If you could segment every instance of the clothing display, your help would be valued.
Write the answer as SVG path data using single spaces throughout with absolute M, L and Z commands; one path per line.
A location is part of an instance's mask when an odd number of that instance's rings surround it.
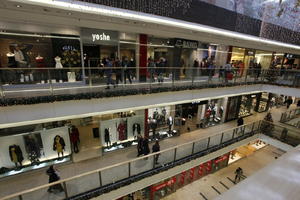
M 118 126 L 117 130 L 119 134 L 119 140 L 121 141 L 127 139 L 126 134 L 126 124 L 123 122 L 121 122 Z
M 16 65 L 15 54 L 10 52 L 6 54 L 8 59 L 8 67 L 14 68 L 15 66 L 16 68 L 17 63 Z
M 35 59 L 36 60 L 37 68 L 45 68 L 46 67 L 45 64 L 44 58 L 38 55 Z
M 25 142 L 26 148 L 28 155 L 29 161 L 30 159 L 31 163 L 34 163 L 39 162 L 39 158 L 41 157 L 41 154 L 39 146 L 36 144 L 35 140 L 31 137 L 29 137 Z
M 133 129 L 133 136 L 135 137 L 140 134 L 141 134 L 141 128 L 140 124 L 136 123 L 134 123 L 132 127 Z
M 110 129 L 108 128 L 107 127 L 104 131 L 104 139 L 107 146 L 110 146 L 111 145 L 110 136 Z
M 80 141 L 78 128 L 77 128 L 74 126 L 73 126 L 70 133 L 70 140 L 72 144 L 73 148 L 73 151 L 76 153 L 80 152 L 79 151 L 78 144 Z
M 14 145 L 9 146 L 9 153 L 11 161 L 15 163 L 15 164 L 17 168 L 18 164 L 21 166 L 22 166 L 22 162 L 24 159 L 21 148 L 20 147 L 20 146 L 14 144 Z
M 57 134 L 54 138 L 53 149 L 53 151 L 57 151 L 58 156 L 59 158 L 60 154 L 63 156 L 64 156 L 64 153 L 63 152 L 65 148 L 65 142 L 63 138 L 58 135 Z
M 59 69 L 63 68 L 63 65 L 61 63 L 61 58 L 58 56 L 57 55 L 54 59 L 56 63 L 55 68 L 61 68 Z

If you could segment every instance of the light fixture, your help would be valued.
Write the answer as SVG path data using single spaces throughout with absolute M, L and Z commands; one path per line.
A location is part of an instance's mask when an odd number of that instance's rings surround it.
M 16 5 L 17 8 L 21 8 L 23 6 L 19 5 Z
M 250 35 L 208 26 L 190 22 L 180 20 L 166 17 L 153 15 L 144 13 L 127 10 L 124 13 L 124 9 L 108 7 L 108 6 L 94 4 L 83 2 L 78 2 L 72 1 L 72 4 L 68 1 L 46 0 L 41 1 L 39 0 L 13 0 L 16 2 L 28 3 L 31 4 L 45 6 L 45 5 L 56 8 L 76 11 L 86 13 L 95 14 L 99 14 L 112 17 L 116 17 L 124 19 L 141 21 L 145 23 L 153 23 L 161 25 L 170 26 L 180 28 L 187 29 L 194 33 L 195 32 L 200 32 L 205 33 L 210 36 L 211 34 L 228 37 L 237 40 L 237 39 L 252 42 L 258 42 L 267 45 L 272 45 L 283 48 L 281 47 L 290 48 L 296 50 L 300 50 L 300 46 L 281 42 Z
M 72 13 L 70 12 L 68 12 L 68 15 L 72 15 Z

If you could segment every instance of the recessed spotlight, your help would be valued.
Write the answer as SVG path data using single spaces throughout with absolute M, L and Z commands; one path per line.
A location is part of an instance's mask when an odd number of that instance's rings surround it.
M 70 12 L 66 13 L 69 15 L 72 15 L 72 13 Z
M 23 6 L 19 5 L 16 5 L 17 8 L 21 8 Z

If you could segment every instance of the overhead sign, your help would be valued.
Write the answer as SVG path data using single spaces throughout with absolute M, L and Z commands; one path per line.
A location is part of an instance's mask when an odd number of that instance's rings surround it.
M 85 28 L 81 30 L 81 39 L 84 45 L 85 44 L 91 44 L 108 45 L 117 44 L 119 41 L 119 36 L 118 32 L 114 31 L 105 30 L 97 29 L 91 29 Z
M 284 56 L 289 59 L 293 59 L 300 58 L 300 55 L 290 54 L 286 53 Z
M 197 49 L 199 44 L 198 41 L 189 40 L 181 39 L 175 39 L 174 42 L 174 46 L 180 48 L 188 48 Z

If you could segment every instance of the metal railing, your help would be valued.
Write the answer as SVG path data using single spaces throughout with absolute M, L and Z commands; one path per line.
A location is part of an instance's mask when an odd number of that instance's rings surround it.
M 146 67 L 130 67 L 126 68 L 122 67 L 87 67 L 85 68 L 63 68 L 59 69 L 55 68 L 0 68 L 0 95 L 4 98 L 16 97 L 33 96 L 59 95 L 66 94 L 66 90 L 73 90 L 79 93 L 98 91 L 108 87 L 115 90 L 131 89 L 145 89 L 149 90 L 162 87 L 191 86 L 198 87 L 196 86 L 221 84 L 225 86 L 227 84 L 243 84 L 259 82 L 264 83 L 281 84 L 296 87 L 300 87 L 300 71 L 296 70 L 264 69 L 250 69 L 244 70 L 236 69 L 226 70 L 223 68 L 201 68 L 169 67 L 156 67 L 152 68 Z
M 283 123 L 287 122 L 293 119 L 300 117 L 300 108 L 295 108 L 297 109 L 289 110 L 287 111 L 282 113 L 281 115 L 280 122 Z

